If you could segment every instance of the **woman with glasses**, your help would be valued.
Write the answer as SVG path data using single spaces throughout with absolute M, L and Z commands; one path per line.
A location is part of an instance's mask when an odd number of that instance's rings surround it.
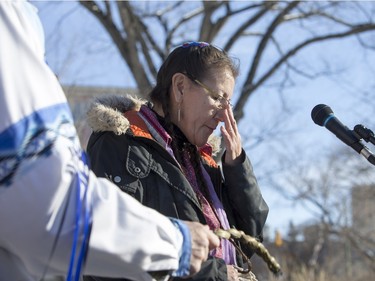
M 241 145 L 241 139 L 230 103 L 238 73 L 237 65 L 225 52 L 210 44 L 203 42 L 188 42 L 174 49 L 164 62 L 158 72 L 156 84 L 150 94 L 150 101 L 146 102 L 129 96 L 113 96 L 97 99 L 92 105 L 88 113 L 88 121 L 93 130 L 87 147 L 93 171 L 99 176 L 105 177 L 113 182 L 123 191 L 133 196 L 143 204 L 156 210 L 167 216 L 207 224 L 212 230 L 219 229 L 237 228 L 262 241 L 262 231 L 268 212 L 268 207 L 262 196 L 252 169 L 251 163 Z M 222 238 L 221 245 L 210 253 L 210 257 L 202 266 L 202 270 L 188 280 L 238 280 L 237 268 L 245 266 L 234 245 Z M 221 159 L 221 168 L 212 157 L 220 148 L 213 132 L 219 127 L 224 141 L 225 151 Z M 251 250 L 241 247 L 248 257 L 252 255 Z M 119 243 L 131 243 L 131 241 L 119 241 Z

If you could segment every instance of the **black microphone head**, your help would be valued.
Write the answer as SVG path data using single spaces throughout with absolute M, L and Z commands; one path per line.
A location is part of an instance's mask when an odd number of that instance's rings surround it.
M 324 124 L 328 116 L 332 115 L 333 113 L 332 109 L 328 106 L 323 104 L 317 104 L 312 110 L 311 115 L 312 119 L 317 125 L 324 126 Z

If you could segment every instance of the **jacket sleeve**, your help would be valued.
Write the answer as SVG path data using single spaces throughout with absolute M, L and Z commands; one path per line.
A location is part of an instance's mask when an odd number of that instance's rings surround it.
M 257 238 L 262 242 L 262 230 L 265 224 L 268 214 L 269 209 L 262 195 L 255 176 L 254 174 L 252 165 L 244 150 L 241 155 L 242 161 L 238 164 L 232 166 L 228 165 L 223 162 L 223 172 L 225 180 L 223 193 L 225 194 L 224 198 L 227 198 L 233 212 L 236 223 L 236 228 L 243 231 L 247 234 Z M 223 160 L 225 159 L 225 155 L 223 155 Z
M 76 200 L 75 193 L 69 192 L 74 177 L 69 170 L 74 163 L 70 162 L 68 158 L 57 153 L 69 154 L 68 148 L 64 150 L 60 148 L 52 152 L 51 159 L 34 160 L 37 167 L 26 172 L 18 175 L 18 179 L 4 191 L 5 186 L 0 186 L 2 192 L 0 210 L 0 280 L 17 280 L 12 278 L 17 276 L 18 280 L 39 280 L 42 276 L 44 271 L 48 268 L 48 275 L 66 275 L 71 252 L 75 226 Z M 92 218 L 93 222 L 85 269 L 85 275 L 102 275 L 110 277 L 125 277 L 136 280 L 151 280 L 146 271 L 175 271 L 179 266 L 179 253 L 181 249 L 181 235 L 170 220 L 151 209 L 142 206 L 139 202 L 115 188 L 110 182 L 104 179 L 97 179 L 91 172 L 88 196 L 93 206 Z M 53 246 L 56 236 L 59 239 L 53 252 Z M 58 166 L 63 167 L 66 171 L 56 170 Z M 50 171 L 51 166 L 56 172 Z M 57 185 L 56 180 L 60 181 Z

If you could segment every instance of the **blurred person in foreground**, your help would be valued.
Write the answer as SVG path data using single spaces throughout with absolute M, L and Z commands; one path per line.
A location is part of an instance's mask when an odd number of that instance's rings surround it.
M 262 196 L 249 159 L 242 147 L 240 136 L 230 103 L 238 73 L 238 67 L 226 52 L 206 42 L 188 42 L 174 49 L 165 60 L 158 72 L 156 85 L 151 92 L 149 101 L 144 101 L 128 96 L 110 96 L 96 99 L 87 113 L 88 121 L 93 130 L 87 149 L 92 167 L 97 176 L 105 177 L 113 182 L 123 191 L 133 196 L 143 204 L 156 210 L 167 216 L 208 224 L 211 230 L 237 228 L 262 241 L 262 232 L 268 213 L 268 207 Z M 202 266 L 202 270 L 188 280 L 238 280 L 238 269 L 244 266 L 241 255 L 236 254 L 235 247 L 227 240 L 222 238 L 220 246 L 210 252 L 210 257 Z M 213 157 L 213 153 L 219 149 L 213 133 L 220 126 L 226 150 L 221 159 L 221 168 Z M 254 253 L 243 247 L 243 251 L 250 257 Z
M 219 245 L 219 240 L 207 227 L 197 223 L 183 222 L 163 216 L 151 209 L 145 207 L 129 196 L 119 191 L 107 179 L 99 179 L 89 170 L 85 156 L 79 144 L 70 111 L 61 88 L 55 76 L 44 61 L 44 44 L 43 31 L 34 6 L 24 1 L 0 1 L 0 213 L 0 281 L 18 280 L 27 281 L 62 276 L 68 280 L 79 280 L 83 274 L 101 274 L 112 277 L 124 277 L 134 280 L 152 280 L 152 276 L 187 276 L 198 271 L 202 263 L 207 257 L 209 250 Z

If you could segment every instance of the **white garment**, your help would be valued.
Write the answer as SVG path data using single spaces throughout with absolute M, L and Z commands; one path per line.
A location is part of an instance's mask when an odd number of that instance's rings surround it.
M 66 275 L 70 260 L 75 224 L 77 175 L 88 175 L 88 200 L 93 206 L 93 224 L 84 274 L 111 277 L 124 277 L 136 280 L 151 280 L 146 271 L 175 270 L 179 267 L 179 252 L 182 246 L 182 235 L 169 219 L 150 209 L 146 208 L 105 179 L 99 179 L 85 167 L 81 159 L 81 150 L 66 99 L 56 78 L 44 62 L 44 41 L 42 29 L 34 7 L 27 2 L 0 0 L 0 281 L 27 280 L 38 280 L 44 276 Z M 61 234 L 51 257 L 50 256 L 57 233 Z

